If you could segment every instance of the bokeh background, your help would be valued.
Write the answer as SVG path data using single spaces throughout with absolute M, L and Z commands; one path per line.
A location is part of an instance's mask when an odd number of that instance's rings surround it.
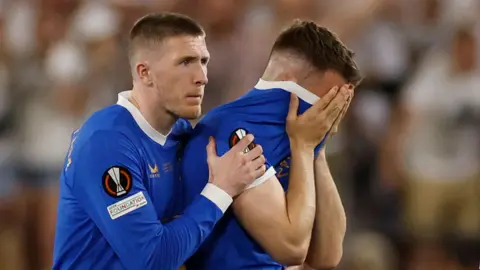
M 149 12 L 170 10 L 185 13 L 198 20 L 205 27 L 212 59 L 209 65 L 209 83 L 206 89 L 204 111 L 237 98 L 253 86 L 261 75 L 274 40 L 279 31 L 294 18 L 311 19 L 334 30 L 357 55 L 356 59 L 367 78 L 356 91 L 355 99 L 338 135 L 328 145 L 329 161 L 347 210 L 348 224 L 344 258 L 339 269 L 358 270 L 408 270 L 478 269 L 480 254 L 478 243 L 480 232 L 480 77 L 479 69 L 480 0 L 155 0 L 0 0 L 0 266 L 2 270 L 49 269 L 52 257 L 58 179 L 71 134 L 93 111 L 115 102 L 117 93 L 132 87 L 125 49 L 125 37 L 134 21 Z

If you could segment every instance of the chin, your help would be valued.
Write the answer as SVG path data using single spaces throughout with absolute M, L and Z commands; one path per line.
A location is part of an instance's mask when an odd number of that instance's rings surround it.
M 201 110 L 199 107 L 198 109 L 191 110 L 193 109 L 183 111 L 181 114 L 179 114 L 180 117 L 189 120 L 193 120 L 198 119 L 201 115 Z

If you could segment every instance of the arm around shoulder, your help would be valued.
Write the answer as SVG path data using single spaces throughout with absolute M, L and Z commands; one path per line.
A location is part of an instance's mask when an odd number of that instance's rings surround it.
M 127 269 L 178 269 L 194 252 L 203 241 L 223 214 L 219 207 L 205 196 L 199 196 L 186 210 L 184 215 L 174 221 L 164 225 L 158 219 L 154 206 L 144 185 L 140 154 L 134 144 L 123 134 L 113 131 L 99 131 L 94 134 L 83 144 L 79 146 L 72 158 L 72 171 L 70 172 L 73 182 L 72 188 L 75 196 L 118 256 Z M 167 190 L 163 192 L 174 192 Z

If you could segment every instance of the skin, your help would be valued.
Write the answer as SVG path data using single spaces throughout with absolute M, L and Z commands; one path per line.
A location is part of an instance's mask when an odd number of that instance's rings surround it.
M 163 134 L 167 135 L 178 118 L 195 119 L 201 115 L 201 107 L 205 86 L 208 82 L 207 75 L 207 66 L 210 56 L 206 46 L 204 36 L 180 35 L 166 38 L 161 42 L 145 42 L 141 44 L 137 41 L 132 42 L 133 52 L 130 56 L 130 62 L 133 78 L 133 87 L 130 101 L 138 108 L 145 119 L 154 129 Z M 209 182 L 215 185 L 232 197 L 240 193 L 257 178 L 265 173 L 265 160 L 262 148 L 259 144 L 245 155 L 242 150 L 253 142 L 255 136 L 248 134 L 238 144 L 221 157 L 217 156 L 215 144 L 213 137 L 207 146 L 207 161 L 209 168 Z
M 141 50 L 133 57 L 136 61 L 134 68 L 134 85 L 132 98 L 142 110 L 145 118 L 154 128 L 165 134 L 169 131 L 174 122 L 180 117 L 187 119 L 197 119 L 201 114 L 201 107 L 205 86 L 208 82 L 207 73 L 207 66 L 210 56 L 207 49 L 204 36 L 176 36 L 167 39 L 160 44 L 151 45 L 154 49 Z
M 169 38 L 158 44 L 150 44 L 145 48 L 137 51 L 132 57 L 132 67 L 134 83 L 131 101 L 137 106 L 151 126 L 163 134 L 167 134 L 176 120 L 180 117 L 188 119 L 195 119 L 201 115 L 201 104 L 207 79 L 207 67 L 209 55 L 203 36 L 177 36 Z M 295 237 L 279 238 L 285 240 L 284 245 L 290 248 L 285 254 L 295 254 L 296 256 L 287 258 L 289 264 L 303 263 L 307 253 L 316 211 L 313 149 L 332 127 L 348 100 L 348 91 L 337 91 L 330 97 L 330 103 L 314 106 L 317 111 L 309 110 L 310 117 L 289 118 L 286 124 L 297 128 L 290 128 L 289 136 L 292 143 L 292 165 L 291 174 L 297 179 L 297 185 L 291 183 L 287 201 L 295 210 L 289 209 L 288 213 L 296 212 L 299 218 L 290 219 L 300 222 L 300 243 Z M 263 80 L 292 80 L 321 97 L 326 97 L 331 87 L 344 85 L 345 81 L 338 73 L 331 71 L 323 72 L 313 71 L 305 66 L 305 62 L 291 57 L 273 58 L 269 65 L 276 64 L 266 69 Z M 242 222 L 247 219 L 241 218 L 243 209 L 255 210 L 246 223 L 260 227 L 262 217 L 257 213 L 269 213 L 259 209 L 258 205 L 266 205 L 257 200 L 270 198 L 276 203 L 279 220 L 286 226 L 278 226 L 286 230 L 298 227 L 289 222 L 289 217 L 285 216 L 286 202 L 285 196 L 277 179 L 243 193 L 235 200 L 234 207 Z M 225 168 L 236 160 L 244 164 L 251 164 L 255 162 L 244 162 L 246 157 L 232 154 L 225 163 L 215 162 L 218 171 L 236 171 Z M 320 131 L 312 126 L 326 121 L 328 124 Z M 246 173 L 240 173 L 223 173 L 225 179 Z M 232 197 L 242 189 L 237 186 L 236 191 L 229 192 Z M 211 165 L 209 160 L 209 170 L 216 171 Z M 249 231 L 258 231 L 246 226 Z M 256 172 L 266 170 L 262 167 Z M 315 117 L 317 115 L 323 115 L 323 118 Z M 257 159 L 249 156 L 250 160 Z M 252 136 L 245 137 L 252 140 Z M 306 209 L 305 213 L 299 210 Z M 324 109 L 324 114 L 319 114 Z M 306 119 L 318 121 L 306 121 Z M 249 197 L 253 200 L 245 199 Z
M 309 264 L 319 269 L 327 269 L 337 264 L 342 253 L 341 247 L 345 230 L 345 213 L 322 151 L 314 161 L 313 150 L 330 130 L 335 132 L 349 105 L 353 92 L 342 76 L 334 70 L 322 71 L 314 70 L 305 60 L 285 52 L 272 56 L 262 79 L 269 81 L 292 81 L 323 98 L 300 116 L 287 119 L 287 130 L 291 146 L 291 161 L 288 192 L 285 194 L 277 178 L 273 177 L 261 185 L 242 193 L 234 202 L 234 209 L 237 217 L 252 237 L 277 261 L 286 265 L 294 265 L 303 264 L 308 257 Z M 314 220 L 322 220 L 322 222 L 316 222 L 314 227 Z M 289 111 L 297 111 L 291 107 Z M 325 246 L 333 246 L 331 250 Z M 324 237 L 331 234 L 334 237 Z M 320 257 L 322 261 L 316 259 Z
M 130 101 L 137 106 L 149 124 L 162 134 L 168 134 L 177 118 L 196 119 L 201 115 L 201 108 L 205 86 L 208 82 L 207 73 L 207 66 L 210 56 L 207 49 L 204 36 L 179 35 L 167 38 L 159 43 L 141 44 L 131 57 L 132 67 L 134 74 L 132 95 Z M 210 173 L 209 182 L 216 185 L 233 197 L 239 194 L 246 187 L 265 172 L 263 150 L 259 144 L 251 151 L 244 156 L 242 145 L 248 145 L 254 140 L 254 136 L 250 134 L 241 140 L 238 147 L 233 148 L 220 158 L 216 154 L 215 141 L 211 139 L 207 147 L 209 171 Z

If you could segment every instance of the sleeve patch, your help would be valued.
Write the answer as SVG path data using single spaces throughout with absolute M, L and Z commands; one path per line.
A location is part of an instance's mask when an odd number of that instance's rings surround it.
M 120 198 L 126 196 L 132 188 L 132 178 L 131 174 L 128 169 L 123 167 L 118 166 L 114 166 L 105 171 L 102 178 L 102 184 L 105 192 L 110 196 L 114 198 Z
M 114 220 L 133 211 L 146 205 L 147 205 L 147 201 L 142 191 L 139 192 L 107 207 L 107 209 L 112 220 Z
M 250 133 L 245 129 L 243 128 L 239 128 L 234 131 L 231 134 L 229 138 L 229 145 L 231 149 L 234 146 L 243 138 Z M 251 150 L 256 146 L 254 142 L 252 142 L 244 151 L 245 153 L 250 151 Z

